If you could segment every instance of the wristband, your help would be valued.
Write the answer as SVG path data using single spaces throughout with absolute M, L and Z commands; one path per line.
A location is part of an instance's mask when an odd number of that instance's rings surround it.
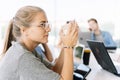
M 72 48 L 73 49 L 75 47 L 67 46 L 62 47 L 65 48 Z

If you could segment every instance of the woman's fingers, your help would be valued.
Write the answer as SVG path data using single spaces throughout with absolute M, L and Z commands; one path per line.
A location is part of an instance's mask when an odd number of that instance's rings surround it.
M 68 30 L 67 34 L 64 34 L 64 29 L 61 29 L 60 32 L 61 42 L 62 40 L 63 45 L 68 46 L 72 46 L 72 47 L 76 45 L 78 39 L 78 35 L 79 29 L 77 23 L 74 21 L 69 22 L 67 25 L 63 26 L 65 27 L 69 27 L 68 28 L 67 30 Z
M 75 46 L 78 40 L 78 32 L 76 31 L 73 37 L 73 45 Z
M 78 24 L 74 21 L 72 21 L 71 24 L 71 28 L 69 32 L 69 34 L 70 32 L 72 36 L 75 32 L 77 28 L 78 30 Z

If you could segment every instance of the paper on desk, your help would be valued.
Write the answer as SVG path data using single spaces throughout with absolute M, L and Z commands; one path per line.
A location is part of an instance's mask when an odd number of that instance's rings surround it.
M 109 53 L 110 57 L 111 57 L 112 61 L 115 61 L 120 63 L 120 53 L 115 53 L 113 54 Z

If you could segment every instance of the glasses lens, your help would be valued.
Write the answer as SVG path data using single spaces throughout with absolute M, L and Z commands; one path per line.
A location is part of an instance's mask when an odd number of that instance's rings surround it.
M 45 23 L 45 28 L 49 28 L 47 27 L 51 28 L 51 24 L 49 23 Z

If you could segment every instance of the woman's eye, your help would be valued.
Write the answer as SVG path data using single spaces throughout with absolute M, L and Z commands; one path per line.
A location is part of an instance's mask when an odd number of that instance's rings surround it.
M 47 25 L 44 23 L 40 25 L 42 26 L 40 27 L 45 27 Z
M 40 26 L 44 26 L 44 24 L 40 24 Z

